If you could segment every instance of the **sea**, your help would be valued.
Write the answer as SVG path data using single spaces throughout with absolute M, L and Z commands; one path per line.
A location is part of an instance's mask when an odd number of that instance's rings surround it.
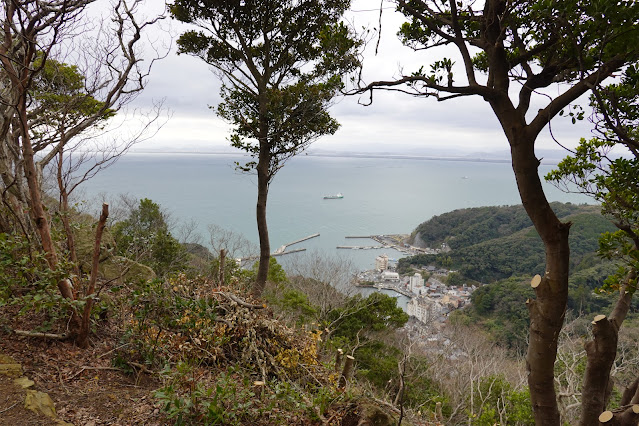
M 520 200 L 510 162 L 448 160 L 444 159 L 300 155 L 291 159 L 279 170 L 270 186 L 267 208 L 267 219 L 272 250 L 294 241 L 319 233 L 318 237 L 291 246 L 287 249 L 306 249 L 306 253 L 349 260 L 359 270 L 373 269 L 376 256 L 385 253 L 392 259 L 400 257 L 401 253 L 386 249 L 361 250 L 337 249 L 337 246 L 376 245 L 375 241 L 345 237 L 387 234 L 410 234 L 418 225 L 434 216 L 462 208 L 519 204 Z M 121 193 L 136 198 L 148 198 L 161 205 L 171 216 L 175 223 L 193 223 L 204 244 L 208 241 L 208 225 L 214 225 L 241 235 L 256 245 L 258 241 L 255 213 L 257 193 L 257 176 L 236 171 L 236 162 L 245 163 L 248 157 L 235 154 L 129 153 L 82 185 L 86 210 L 91 212 L 91 204 L 95 202 L 95 213 L 100 212 L 99 200 L 116 200 Z M 563 192 L 551 184 L 543 183 L 549 201 L 592 203 L 591 199 L 583 195 Z M 552 169 L 552 165 L 541 165 L 540 174 L 544 175 Z M 324 199 L 324 195 L 344 194 L 342 199 Z M 304 256 L 300 253 L 279 257 L 278 261 L 285 263 L 287 257 Z

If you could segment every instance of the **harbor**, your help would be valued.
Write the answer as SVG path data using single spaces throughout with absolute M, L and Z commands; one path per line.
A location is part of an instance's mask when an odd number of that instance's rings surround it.
M 395 234 L 387 235 L 382 234 L 378 235 L 353 235 L 345 236 L 346 239 L 371 239 L 380 244 L 376 246 L 370 245 L 340 245 L 335 247 L 338 249 L 365 250 L 380 249 L 392 249 L 408 256 L 427 253 L 428 254 L 435 254 L 439 252 L 439 250 L 418 247 L 407 244 L 408 235 L 401 235 Z

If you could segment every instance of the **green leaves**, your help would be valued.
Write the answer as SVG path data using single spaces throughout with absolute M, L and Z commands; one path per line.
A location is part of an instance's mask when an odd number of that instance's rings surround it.
M 576 81 L 598 68 L 602 64 L 612 60 L 635 61 L 639 55 L 636 41 L 639 36 L 639 4 L 630 1 L 612 2 L 605 0 L 571 0 L 559 2 L 546 0 L 515 2 L 489 1 L 480 3 L 472 1 L 409 0 L 399 3 L 398 10 L 409 19 L 400 28 L 398 36 L 404 44 L 416 50 L 431 49 L 442 45 L 453 44 L 481 49 L 479 53 L 474 53 L 473 66 L 479 71 L 488 72 L 489 66 L 486 54 L 490 51 L 493 58 L 507 59 L 501 72 L 510 72 L 510 79 L 528 80 L 534 86 L 546 87 L 553 83 Z M 433 76 L 429 84 L 440 84 Z M 493 62 L 493 73 L 497 64 Z
M 559 113 L 560 117 L 565 115 L 571 118 L 572 124 L 576 124 L 577 121 L 582 121 L 584 118 L 584 113 L 585 115 L 583 108 L 579 105 L 573 105 L 568 107 L 570 108 L 566 114 L 564 110 L 561 110 Z
M 401 308 L 397 307 L 397 300 L 390 296 L 376 292 L 371 294 L 366 298 L 356 296 L 351 299 L 351 304 L 343 308 L 336 309 L 329 315 L 336 319 L 342 317 L 335 330 L 334 336 L 340 336 L 354 340 L 359 332 L 363 329 L 367 331 L 377 332 L 385 330 L 389 328 L 401 328 L 408 320 L 408 316 Z
M 160 209 L 159 205 L 148 199 L 141 199 L 138 207 L 131 211 L 127 219 L 116 224 L 113 230 L 117 245 L 119 254 L 148 265 L 159 275 L 178 270 L 185 265 L 187 257 L 186 250 L 169 232 L 166 216 Z
M 62 297 L 57 289 L 58 281 L 69 276 L 69 265 L 62 262 L 56 270 L 50 270 L 43 253 L 33 252 L 29 246 L 30 242 L 25 238 L 17 234 L 10 234 L 0 233 L 0 306 L 11 304 L 18 306 L 20 315 L 30 312 L 46 312 L 48 320 L 40 324 L 36 327 L 38 331 L 48 331 L 53 323 L 62 318 L 66 318 L 71 307 L 81 307 L 82 302 L 74 303 Z
M 179 51 L 199 57 L 218 71 L 224 84 L 221 91 L 223 101 L 217 106 L 216 113 L 234 126 L 229 139 L 232 146 L 245 151 L 255 158 L 262 152 L 269 158 L 269 179 L 281 168 L 287 159 L 304 150 L 311 142 L 324 135 L 335 133 L 339 124 L 326 112 L 333 98 L 343 86 L 342 77 L 360 66 L 357 50 L 362 44 L 340 20 L 351 1 L 339 0 L 305 1 L 247 1 L 239 2 L 178 0 L 169 8 L 174 18 L 201 28 L 183 33 L 178 40 Z M 237 167 L 243 171 L 251 171 L 258 165 L 254 160 Z
M 105 108 L 104 102 L 99 101 L 87 93 L 85 86 L 85 77 L 75 65 L 70 65 L 48 58 L 41 71 L 35 77 L 32 93 L 34 101 L 30 114 L 36 119 L 34 131 L 38 132 L 39 126 L 53 126 L 62 130 L 66 130 L 85 118 L 100 114 L 98 122 L 106 120 L 114 116 L 116 111 Z M 40 54 L 34 63 L 34 67 L 40 66 L 41 60 Z
M 232 146 L 244 150 L 256 159 L 262 149 L 269 149 L 270 166 L 269 172 L 272 176 L 281 168 L 285 161 L 307 147 L 312 141 L 321 136 L 335 133 L 340 126 L 329 114 L 326 108 L 341 84 L 339 77 L 317 83 L 313 83 L 303 80 L 285 87 L 266 89 L 261 97 L 267 113 L 260 114 L 259 99 L 244 90 L 223 88 L 222 93 L 223 102 L 217 108 L 218 115 L 235 125 L 235 131 L 229 138 Z M 241 171 L 249 171 L 255 168 L 257 164 L 254 160 L 238 167 Z M 261 147 L 259 138 L 261 132 L 264 133 Z
M 565 188 L 572 188 L 591 196 L 602 205 L 602 212 L 612 219 L 619 230 L 602 234 L 599 240 L 599 255 L 605 259 L 620 262 L 620 269 L 609 277 L 600 289 L 602 291 L 618 291 L 630 270 L 639 270 L 639 144 L 637 129 L 639 122 L 639 77 L 636 64 L 631 64 L 624 71 L 619 82 L 595 89 L 590 99 L 594 112 L 590 120 L 595 124 L 594 133 L 598 136 L 589 140 L 583 139 L 572 155 L 567 157 L 558 164 L 557 168 L 547 175 L 545 179 Z M 635 284 L 627 286 L 628 291 L 634 292 Z

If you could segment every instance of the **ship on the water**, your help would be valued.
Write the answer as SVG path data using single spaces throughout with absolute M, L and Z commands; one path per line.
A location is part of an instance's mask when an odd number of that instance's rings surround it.
M 336 193 L 338 194 L 331 195 L 327 195 L 322 198 L 326 199 L 342 199 L 344 197 L 342 193 Z

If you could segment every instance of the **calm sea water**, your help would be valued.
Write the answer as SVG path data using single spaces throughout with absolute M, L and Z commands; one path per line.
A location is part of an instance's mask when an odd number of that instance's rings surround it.
M 346 240 L 345 236 L 358 235 L 410 233 L 416 226 L 434 216 L 460 208 L 520 203 L 512 170 L 509 163 L 497 163 L 435 160 L 300 156 L 292 159 L 279 172 L 271 185 L 267 211 L 272 250 L 282 245 L 319 232 L 320 237 L 290 247 L 321 251 L 342 257 L 349 257 L 359 269 L 372 269 L 376 256 L 386 250 L 336 250 L 337 245 L 377 245 L 371 240 Z M 197 221 L 201 234 L 206 235 L 208 224 L 214 224 L 241 234 L 254 243 L 258 241 L 255 217 L 255 208 L 257 189 L 255 176 L 239 173 L 234 170 L 234 162 L 243 160 L 240 156 L 197 154 L 128 154 L 113 166 L 83 185 L 88 198 L 104 193 L 114 196 L 123 192 L 137 198 L 150 198 L 168 210 L 177 221 Z M 545 185 L 549 201 L 589 202 L 588 197 L 564 193 L 550 185 Z M 322 196 L 340 192 L 345 195 L 343 199 L 325 201 Z M 400 255 L 392 250 L 386 254 L 392 258 Z M 541 174 L 552 169 L 548 166 L 542 166 Z

